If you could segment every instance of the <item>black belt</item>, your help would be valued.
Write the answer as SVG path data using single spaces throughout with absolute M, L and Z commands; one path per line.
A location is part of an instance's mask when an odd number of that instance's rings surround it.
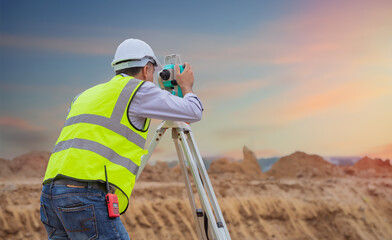
M 93 181 L 95 182 L 80 181 L 66 178 L 62 178 L 60 179 L 56 179 L 52 180 L 54 186 L 55 185 L 72 185 L 68 187 L 77 186 L 84 187 L 88 188 L 89 187 L 103 191 L 106 193 L 107 192 L 106 185 L 107 184 L 99 182 Z M 113 186 L 112 188 L 110 185 L 110 192 L 114 192 Z

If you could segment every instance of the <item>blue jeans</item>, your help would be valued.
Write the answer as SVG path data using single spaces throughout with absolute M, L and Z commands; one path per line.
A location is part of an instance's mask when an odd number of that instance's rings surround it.
M 45 226 L 48 235 L 48 239 L 73 239 L 77 240 L 88 239 L 130 239 L 128 234 L 123 225 L 119 217 L 115 218 L 109 218 L 105 197 L 105 192 L 89 187 L 83 187 L 79 186 L 71 187 L 64 185 L 59 185 L 45 184 L 43 187 L 40 200 L 41 206 L 40 210 L 41 220 Z

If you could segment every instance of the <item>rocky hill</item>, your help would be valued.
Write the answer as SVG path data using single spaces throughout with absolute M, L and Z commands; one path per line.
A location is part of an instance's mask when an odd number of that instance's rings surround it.
M 256 157 L 254 153 L 245 146 L 243 148 L 243 155 L 244 157 L 242 161 L 230 161 L 225 158 L 223 158 L 213 161 L 210 165 L 208 172 L 213 175 L 218 174 L 235 174 L 250 177 L 260 177 L 264 176 L 261 169 Z

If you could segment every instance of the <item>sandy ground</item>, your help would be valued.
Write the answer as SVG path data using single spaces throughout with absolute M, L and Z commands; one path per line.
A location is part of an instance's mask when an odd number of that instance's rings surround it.
M 369 176 L 369 174 L 360 174 L 351 169 L 338 171 L 327 164 L 321 168 L 311 164 L 311 171 L 302 169 L 295 177 L 285 177 L 275 172 L 275 176 L 261 174 L 246 174 L 247 167 L 243 166 L 238 172 L 230 172 L 229 164 L 225 159 L 220 165 L 225 165 L 226 173 L 218 171 L 216 166 L 211 168 L 210 177 L 232 239 L 271 239 L 294 240 L 319 239 L 388 240 L 392 239 L 392 178 L 388 175 Z M 143 176 L 137 183 L 131 197 L 130 208 L 121 218 L 132 239 L 197 239 L 189 204 L 181 176 L 176 168 L 170 170 L 171 177 L 162 178 L 166 166 L 157 164 L 154 168 L 149 166 Z M 5 177 L 1 175 L 0 182 L 0 239 L 46 239 L 46 233 L 39 219 L 39 201 L 42 177 Z M 329 174 L 318 174 L 323 169 Z M 238 162 L 233 164 L 238 170 Z M 291 168 L 287 166 L 286 171 Z
M 232 239 L 387 239 L 392 239 L 392 179 L 365 179 L 353 177 L 345 178 L 311 179 L 284 179 L 274 180 L 262 179 L 249 181 L 228 179 L 223 180 L 213 179 L 213 185 L 230 232 Z M 183 182 L 140 182 L 136 186 L 132 195 L 130 209 L 121 217 L 132 239 L 196 239 L 196 234 Z M 0 239 L 45 239 L 46 235 L 43 227 L 39 220 L 39 199 L 41 187 L 40 179 L 16 179 L 0 181 L 1 194 Z

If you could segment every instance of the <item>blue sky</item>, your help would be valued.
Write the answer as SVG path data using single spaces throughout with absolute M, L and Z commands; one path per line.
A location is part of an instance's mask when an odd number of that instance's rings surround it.
M 242 146 L 247 144 L 259 157 L 289 154 L 296 150 L 325 155 L 368 155 L 386 158 L 392 155 L 391 127 L 392 113 L 388 104 L 392 99 L 392 59 L 391 1 L 328 1 L 245 1 L 207 1 L 189 2 L 167 1 L 141 3 L 126 1 L 3 1 L 1 3 L 0 26 L 0 157 L 10 158 L 31 150 L 51 150 L 61 129 L 70 100 L 81 91 L 95 84 L 109 80 L 114 75 L 110 63 L 117 45 L 127 38 L 139 38 L 150 44 L 161 61 L 166 54 L 179 53 L 194 66 L 196 80 L 194 89 L 201 98 L 206 109 L 202 122 L 192 125 L 202 153 L 209 156 L 225 155 L 240 158 Z M 171 140 L 167 136 L 152 157 L 156 159 L 173 159 Z M 152 129 L 160 122 L 154 121 Z

